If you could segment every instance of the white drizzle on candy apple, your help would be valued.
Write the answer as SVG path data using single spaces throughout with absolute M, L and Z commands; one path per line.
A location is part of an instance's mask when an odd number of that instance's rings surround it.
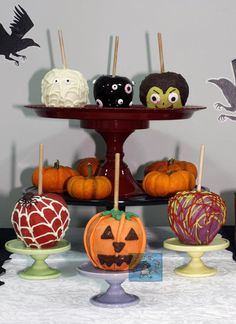
M 54 194 L 49 194 L 37 195 L 30 192 L 24 195 L 16 204 L 12 213 L 11 220 L 15 231 L 18 238 L 24 242 L 27 247 L 34 248 L 49 248 L 55 246 L 57 242 L 61 240 L 64 236 L 66 231 L 68 228 L 70 220 L 69 212 L 66 204 L 64 200 L 61 196 Z

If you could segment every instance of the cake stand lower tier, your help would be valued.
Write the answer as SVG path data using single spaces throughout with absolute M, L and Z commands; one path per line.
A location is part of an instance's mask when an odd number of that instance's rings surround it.
M 77 268 L 80 274 L 93 278 L 106 280 L 105 281 L 110 285 L 106 292 L 93 296 L 89 301 L 94 305 L 102 307 L 111 307 L 109 308 L 125 307 L 137 304 L 140 300 L 138 296 L 131 294 L 126 293 L 124 289 L 123 289 L 121 285 L 128 277 L 130 271 L 109 271 L 101 270 L 96 268 L 89 262 L 82 264 Z
M 55 246 L 51 248 L 43 249 L 29 248 L 25 246 L 23 242 L 17 239 L 6 242 L 5 247 L 7 251 L 14 253 L 25 255 L 29 255 L 35 261 L 32 265 L 24 270 L 20 271 L 18 274 L 21 278 L 25 279 L 36 280 L 34 279 L 40 280 L 51 279 L 59 277 L 62 273 L 57 269 L 51 268 L 45 261 L 49 255 L 56 254 L 68 251 L 71 247 L 70 243 L 65 240 L 59 241 Z
M 212 276 L 217 273 L 217 269 L 210 267 L 206 266 L 201 259 L 205 252 L 209 252 L 221 250 L 226 249 L 229 245 L 229 241 L 223 238 L 218 234 L 213 241 L 208 245 L 187 245 L 180 242 L 178 238 L 172 238 L 165 240 L 163 245 L 167 249 L 176 251 L 185 252 L 191 257 L 190 261 L 186 264 L 175 269 L 175 272 L 177 275 L 191 277 L 203 277 Z

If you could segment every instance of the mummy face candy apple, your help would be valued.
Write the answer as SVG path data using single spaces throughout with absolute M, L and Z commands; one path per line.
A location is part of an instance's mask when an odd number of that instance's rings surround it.
M 118 76 L 113 77 L 110 75 L 102 75 L 98 79 L 94 81 L 94 87 L 93 91 L 96 104 L 100 107 L 117 107 L 115 108 L 124 107 L 128 107 L 132 106 L 133 90 L 133 82 L 128 79 L 129 78 Z
M 46 106 L 51 107 L 82 107 L 88 103 L 88 96 L 89 90 L 87 82 L 83 76 L 79 71 L 68 69 L 53 69 L 46 73 L 46 74 L 42 80 L 41 85 L 42 101 Z

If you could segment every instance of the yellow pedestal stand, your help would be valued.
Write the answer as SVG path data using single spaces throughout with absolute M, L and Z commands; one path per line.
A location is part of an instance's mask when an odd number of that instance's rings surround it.
M 215 268 L 206 266 L 201 259 L 205 252 L 208 252 L 222 250 L 229 246 L 229 240 L 225 239 L 218 235 L 217 235 L 213 241 L 208 245 L 187 245 L 180 242 L 178 238 L 171 238 L 164 241 L 164 247 L 167 249 L 176 251 L 185 252 L 191 257 L 191 260 L 186 264 L 182 266 L 175 269 L 175 273 L 178 275 L 190 277 L 203 277 L 215 275 L 217 271 Z

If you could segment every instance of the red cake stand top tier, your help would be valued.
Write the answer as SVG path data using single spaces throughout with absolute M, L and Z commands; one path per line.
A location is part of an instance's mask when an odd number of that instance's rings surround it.
M 186 119 L 191 117 L 193 113 L 201 110 L 206 109 L 206 107 L 198 106 L 186 106 L 182 108 L 177 109 L 169 108 L 164 109 L 154 108 L 148 108 L 144 106 L 140 105 L 134 105 L 128 108 L 123 108 L 99 107 L 95 105 L 87 105 L 81 108 L 72 107 L 47 107 L 44 105 L 26 105 L 25 107 L 30 109 L 34 109 L 38 116 L 44 117 L 55 118 L 71 119 L 86 120 L 105 120 L 114 120 L 112 119 L 121 120 L 125 120 L 129 119 L 136 120 L 165 120 Z
M 115 153 L 120 153 L 120 182 L 119 197 L 123 199 L 138 196 L 145 195 L 139 183 L 136 182 L 133 178 L 127 164 L 123 160 L 124 155 L 123 148 L 124 143 L 128 136 L 136 130 L 139 129 L 148 129 L 150 120 L 169 120 L 188 119 L 196 112 L 204 109 L 207 107 L 195 106 L 187 106 L 177 109 L 170 108 L 164 109 L 154 108 L 154 109 L 145 107 L 140 105 L 136 105 L 128 108 L 115 108 L 105 107 L 101 108 L 95 105 L 87 105 L 83 108 L 59 107 L 47 107 L 43 105 L 27 105 L 26 108 L 34 110 L 38 116 L 50 118 L 75 119 L 80 120 L 80 125 L 82 128 L 93 129 L 100 133 L 104 139 L 107 147 L 105 161 L 99 170 L 99 175 L 106 175 L 113 183 L 114 179 L 114 164 Z M 110 196 L 113 197 L 113 192 Z

